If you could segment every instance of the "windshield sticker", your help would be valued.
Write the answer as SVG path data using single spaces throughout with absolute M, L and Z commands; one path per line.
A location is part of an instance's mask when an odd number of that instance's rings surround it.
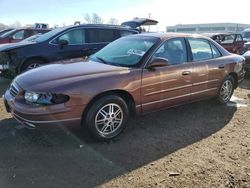
M 133 54 L 133 55 L 142 56 L 145 54 L 145 51 L 134 49 L 129 49 L 127 53 L 130 55 Z

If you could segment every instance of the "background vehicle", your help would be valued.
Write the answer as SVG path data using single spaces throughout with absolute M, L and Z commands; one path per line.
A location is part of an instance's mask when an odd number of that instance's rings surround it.
M 22 40 L 27 38 L 38 33 L 46 33 L 50 31 L 49 29 L 42 29 L 28 28 L 24 28 L 22 29 L 14 29 L 9 31 L 0 36 L 0 44 L 9 43 L 13 43 L 17 42 L 22 41 Z
M 141 33 L 146 32 L 146 28 L 142 28 L 146 26 L 148 27 L 147 29 L 149 33 L 150 31 L 150 26 L 153 26 L 158 24 L 158 21 L 152 19 L 146 18 L 136 18 L 130 21 L 124 22 L 120 25 L 127 26 L 128 26 L 134 29 L 136 29 Z
M 85 62 L 79 62 L 68 64 L 56 64 L 44 66 L 24 73 L 15 78 L 4 96 L 6 108 L 22 124 L 30 128 L 35 128 L 40 126 L 67 125 L 82 125 L 84 131 L 89 130 L 91 134 L 100 140 L 108 140 L 114 138 L 122 132 L 130 115 L 145 113 L 212 97 L 216 97 L 218 101 L 224 104 L 230 100 L 234 90 L 244 78 L 244 58 L 235 54 L 231 54 L 215 42 L 205 37 L 181 34 L 154 34 L 132 35 L 118 39 L 93 55 Z
M 49 29 L 49 25 L 45 23 L 35 23 L 34 26 L 34 28 L 47 29 Z
M 14 29 L 15 28 L 7 28 L 9 29 L 5 29 L 0 31 L 0 36 Z
M 17 74 L 29 69 L 30 69 L 55 61 L 67 59 L 83 57 L 88 56 L 96 52 L 111 42 L 121 37 L 133 34 L 137 34 L 138 31 L 125 27 L 118 26 L 104 25 L 99 25 L 87 24 L 85 25 L 72 26 L 55 29 L 50 32 L 46 33 L 31 41 L 23 42 L 0 47 L 0 63 L 5 70 L 11 70 L 15 74 Z
M 250 28 L 246 29 L 245 29 L 242 34 L 243 35 L 243 39 L 248 42 L 250 42 Z
M 244 53 L 243 56 L 244 57 L 246 61 L 245 70 L 250 73 L 250 51 L 248 51 Z
M 217 42 L 222 46 L 229 51 L 229 52 L 234 53 L 241 55 L 244 53 L 244 46 L 245 40 L 244 42 L 243 38 L 241 34 L 211 34 L 210 37 L 211 38 Z

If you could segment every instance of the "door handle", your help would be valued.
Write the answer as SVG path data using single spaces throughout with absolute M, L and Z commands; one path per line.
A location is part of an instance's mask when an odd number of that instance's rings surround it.
M 220 64 L 218 67 L 220 69 L 222 69 L 226 66 L 224 64 Z
M 192 74 L 191 73 L 191 71 L 183 71 L 182 74 L 184 76 Z

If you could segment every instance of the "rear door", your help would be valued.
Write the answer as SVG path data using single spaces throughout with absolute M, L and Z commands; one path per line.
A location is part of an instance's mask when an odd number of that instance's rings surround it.
M 87 41 L 89 48 L 87 52 L 86 50 L 86 55 L 90 55 L 98 51 L 104 47 L 108 44 L 116 39 L 115 34 L 115 30 L 107 28 L 108 29 L 102 28 L 88 28 L 87 31 Z
M 158 58 L 164 58 L 168 60 L 168 65 L 163 67 L 157 67 L 152 70 L 150 69 L 144 69 L 142 79 L 142 108 L 143 112 L 147 112 L 180 104 L 187 102 L 189 99 L 192 83 L 191 84 L 192 72 L 192 63 L 187 62 L 187 52 L 185 40 L 184 38 L 175 38 L 166 41 L 162 44 L 160 48 L 156 51 L 151 59 Z
M 193 63 L 192 82 L 192 86 L 190 100 L 197 100 L 215 95 L 216 91 L 217 93 L 217 88 L 220 83 L 221 78 L 221 74 L 223 71 L 224 65 L 222 61 L 218 60 L 218 59 L 221 55 L 217 48 L 209 41 L 205 39 L 201 38 L 188 38 L 189 43 L 192 56 Z
M 69 31 L 67 31 L 56 38 L 52 41 L 50 43 L 50 51 L 54 51 L 55 52 L 50 54 L 56 54 L 56 60 L 66 59 L 83 57 L 84 56 L 86 55 L 86 51 L 88 51 L 88 44 L 86 43 L 85 30 L 84 28 L 76 28 Z M 68 42 L 68 44 L 66 45 L 61 46 L 59 43 L 60 40 L 64 40 Z

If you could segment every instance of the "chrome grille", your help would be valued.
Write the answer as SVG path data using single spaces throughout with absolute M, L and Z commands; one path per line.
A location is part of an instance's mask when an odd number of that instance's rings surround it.
M 14 82 L 13 82 L 10 87 L 10 94 L 14 97 L 15 97 L 19 94 L 20 90 L 20 87 Z

